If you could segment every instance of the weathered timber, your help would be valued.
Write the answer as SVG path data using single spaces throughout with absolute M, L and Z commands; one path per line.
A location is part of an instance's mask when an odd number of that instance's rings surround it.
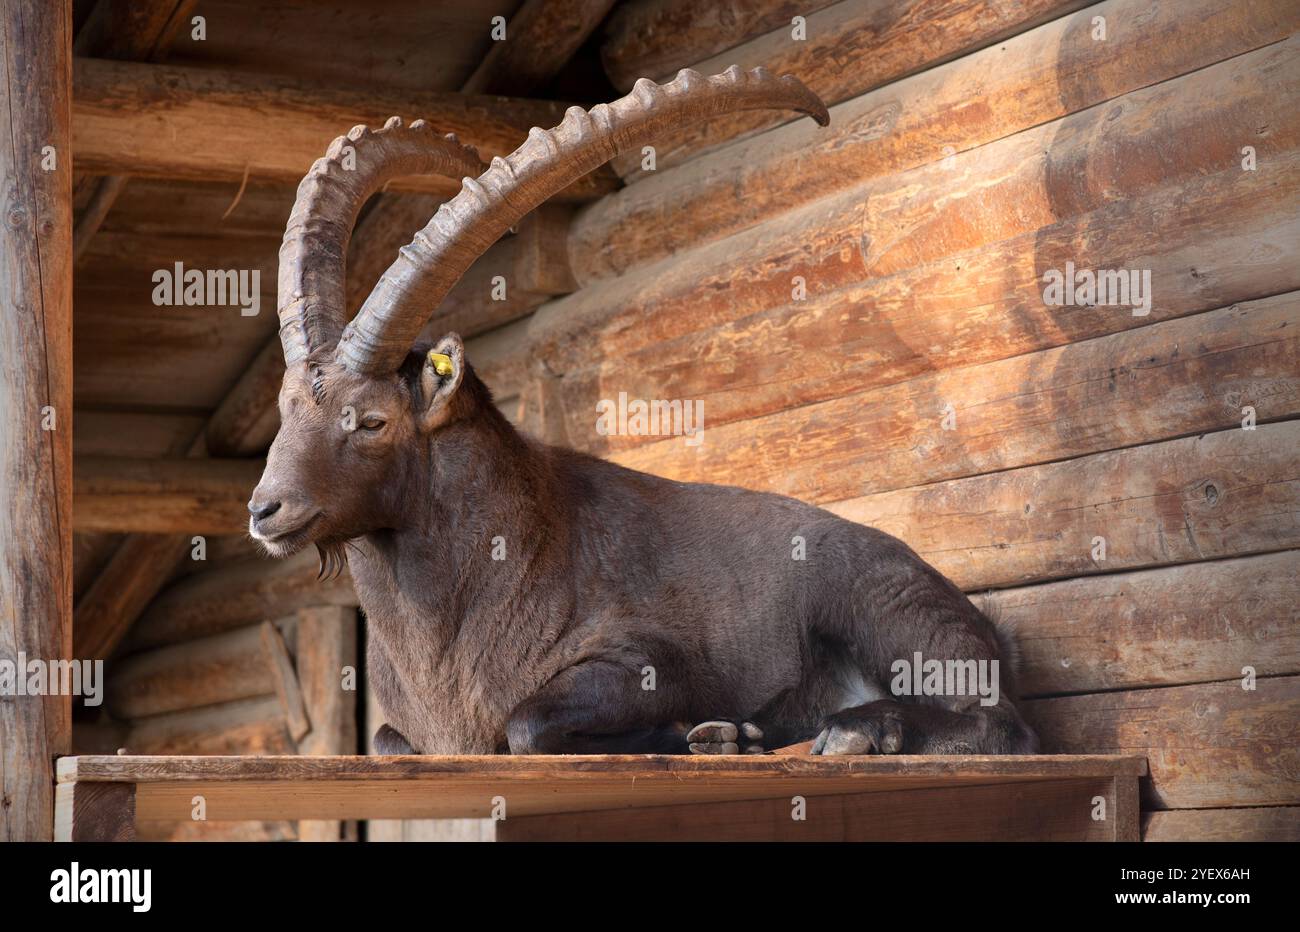
M 116 60 L 143 61 L 153 60 L 164 52 L 174 41 L 195 5 L 196 0 L 97 0 L 86 21 L 78 31 L 73 48 L 77 55 L 87 55 Z
M 1042 238 L 1065 220 L 1109 207 L 1121 209 L 1127 201 L 1161 188 L 1202 197 L 1243 190 L 1272 191 L 1293 183 L 1295 155 L 1300 146 L 1300 118 L 1256 81 L 1261 69 L 1284 87 L 1300 87 L 1300 36 L 1097 107 L 956 156 L 950 169 L 939 163 L 867 181 L 793 211 L 778 219 L 613 279 L 595 283 L 539 312 L 538 319 L 552 323 L 560 340 L 566 329 L 575 336 L 575 355 L 606 359 L 778 307 L 802 308 L 837 290 L 882 280 L 920 265 L 951 258 L 939 294 L 950 292 L 972 250 L 1036 232 Z M 1256 138 L 1263 120 L 1276 159 L 1263 171 L 1241 172 L 1239 140 Z M 1178 159 L 1150 159 L 1150 152 L 1173 146 Z M 566 376 L 575 366 L 561 357 L 551 364 Z M 1184 236 L 1227 218 L 1201 219 Z M 1224 177 L 1207 190 L 1206 179 L 1216 173 Z M 1040 279 L 1045 267 L 1035 267 L 1032 278 Z M 762 351 L 772 348 L 765 333 Z
M 358 749 L 357 721 L 358 717 L 356 681 L 357 611 L 349 607 L 307 607 L 298 612 L 297 674 L 310 723 L 310 731 L 297 742 L 300 753 L 310 755 L 332 755 L 355 754 Z M 339 841 L 348 830 L 340 820 L 304 820 L 299 825 L 298 834 L 301 839 L 312 841 Z M 352 672 L 352 689 L 346 688 L 345 677 L 349 667 Z
M 669 437 L 632 447 L 623 441 L 611 459 L 631 468 L 687 481 L 707 481 L 769 489 L 809 500 L 833 501 L 870 493 L 975 475 L 1241 425 L 1244 420 L 1271 421 L 1300 415 L 1300 291 L 989 363 L 944 370 L 885 387 L 746 420 L 710 426 L 709 398 L 705 396 L 704 442 L 692 447 L 681 437 Z M 1128 308 L 1113 308 L 1113 315 L 1129 314 Z
M 173 459 L 146 460 L 120 457 L 77 457 L 74 470 L 75 524 L 76 530 L 123 531 L 144 533 L 225 534 L 239 533 L 247 524 L 247 494 L 256 485 L 264 464 L 257 460 Z
M 1143 817 L 1143 841 L 1156 842 L 1257 841 L 1280 842 L 1300 842 L 1300 806 L 1220 809 L 1195 809 L 1156 811 L 1145 813 Z
M 1111 22 L 1123 23 L 1103 42 L 1093 41 L 1073 18 L 1061 18 L 1002 43 L 833 107 L 827 129 L 800 120 L 677 166 L 657 171 L 589 206 L 577 219 L 569 246 L 574 272 L 582 283 L 608 277 L 749 227 L 801 205 L 874 178 L 930 163 L 1053 120 L 1285 38 L 1300 27 L 1300 11 L 1285 0 L 1274 0 L 1246 7 L 1228 0 L 1199 0 L 1174 6 L 1151 6 L 1139 0 L 1119 0 L 1096 7 Z M 1027 160 L 1033 150 L 1027 146 L 1019 154 Z
M 135 787 L 129 783 L 66 783 L 56 786 L 56 799 L 54 815 L 54 840 L 66 842 L 118 842 L 135 840 Z
M 169 534 L 133 534 L 124 540 L 77 604 L 74 620 L 74 646 L 77 658 L 104 659 L 110 657 L 137 617 L 153 599 L 191 549 L 190 539 Z
M 130 724 L 125 743 L 130 754 L 187 755 L 258 754 L 293 754 L 295 749 L 286 729 L 281 706 L 276 696 L 267 695 L 138 719 Z
M 447 92 L 394 91 L 383 87 L 333 86 L 286 75 L 253 75 L 209 69 L 78 59 L 74 71 L 74 146 L 80 171 L 206 180 L 251 178 L 296 183 L 332 140 L 356 124 L 379 126 L 393 115 L 426 120 L 441 132 L 455 132 L 462 141 L 476 147 L 485 159 L 512 152 L 532 126 L 552 127 L 562 119 L 565 103 L 467 95 Z M 459 190 L 459 182 L 438 176 L 415 176 L 393 180 L 390 188 L 451 196 Z M 611 172 L 601 169 L 570 187 L 560 198 L 585 201 L 612 190 L 616 183 Z
M 1088 339 L 1166 319 L 1300 288 L 1300 223 L 1286 206 L 1300 189 L 1300 149 L 1271 164 L 1267 178 L 1232 167 L 1215 175 L 1165 186 L 1019 236 L 801 302 L 753 298 L 754 312 L 697 332 L 691 315 L 724 316 L 724 303 L 705 291 L 688 310 L 642 321 L 640 329 L 658 331 L 663 338 L 652 343 L 622 315 L 605 326 L 594 304 L 585 327 L 556 313 L 594 288 L 539 308 L 531 326 L 538 353 L 557 374 L 572 444 L 604 449 L 627 440 L 599 437 L 593 430 L 595 401 L 626 391 L 630 397 L 704 399 L 711 427 L 857 392 L 955 366 L 975 364 Z M 1045 271 L 1066 269 L 1069 261 L 1081 268 L 1150 270 L 1153 290 L 1150 314 L 1144 317 L 1123 306 L 1051 306 L 1044 304 Z M 771 375 L 776 359 L 786 368 L 779 378 Z
M 75 54 L 122 60 L 158 61 L 163 59 L 168 48 L 196 5 L 196 0 L 103 0 L 94 5 L 86 22 L 78 32 L 74 45 Z M 126 185 L 127 177 L 119 175 L 109 175 L 96 180 L 90 201 L 78 217 L 73 231 L 73 262 L 78 263 Z
M 1095 778 L 1137 778 L 1147 771 L 1142 758 L 1088 755 L 1000 757 L 979 756 L 943 757 L 934 756 L 826 757 L 754 755 L 735 757 L 636 755 L 491 756 L 162 758 L 129 756 L 63 758 L 58 765 L 59 782 L 134 782 L 137 786 L 137 819 L 184 818 L 195 792 L 206 796 L 208 818 L 215 821 L 268 818 L 404 818 L 483 817 L 490 813 L 494 794 L 507 796 L 510 816 L 745 799 L 820 797 L 851 793 Z
M 1003 472 L 872 495 L 828 506 L 835 513 L 896 535 L 964 589 L 1016 585 L 1033 581 L 1281 550 L 1300 547 L 1300 468 L 1294 453 L 1300 446 L 1300 420 L 1245 429 L 1240 428 Z
M 72 574 L 72 243 L 72 155 L 69 132 L 71 4 L 68 0 L 14 0 L 0 7 L 0 59 L 4 67 L 0 97 L 0 118 L 8 129 L 0 145 L 4 229 L 0 231 L 0 424 L 0 602 L 0 656 L 13 660 L 20 654 L 51 661 L 72 656 L 71 606 Z M 0 707 L 0 841 L 49 840 L 55 820 L 51 779 L 53 757 L 70 751 L 71 701 L 67 695 L 4 697 Z
M 280 618 L 307 606 L 320 605 L 357 606 L 356 596 L 346 572 L 341 577 L 327 581 L 317 580 L 318 560 L 315 551 L 309 550 L 284 560 L 274 561 L 255 559 L 186 578 L 169 587 L 152 602 L 130 634 L 129 645 L 136 650 L 184 641 L 272 618 Z
M 1143 781 L 1143 809 L 1183 809 L 1296 804 L 1295 775 L 1300 758 L 1300 677 L 1260 678 L 1254 690 L 1244 690 L 1240 677 L 1225 682 L 1036 700 L 1025 703 L 1027 718 L 1035 725 L 1048 753 L 1086 752 L 1145 755 L 1151 778 Z
M 778 28 L 790 25 L 795 15 L 805 16 L 831 5 L 835 0 L 714 0 L 708 4 L 693 0 L 629 0 L 619 4 L 606 25 L 600 58 L 613 85 L 623 92 L 630 91 L 637 78 L 645 77 L 662 81 L 677 71 Z
M 1300 551 L 1290 550 L 1271 554 L 1076 579 L 992 592 L 986 598 L 996 617 L 1013 631 L 1020 658 L 1019 691 L 1028 696 L 1167 686 L 1240 677 L 1247 666 L 1264 676 L 1300 673 Z
M 469 94 L 534 95 L 567 63 L 600 23 L 613 5 L 613 0 L 526 0 L 509 19 L 504 40 L 492 42 L 480 65 L 462 86 L 462 92 Z
M 1087 0 L 962 0 L 937 4 L 929 0 L 846 0 L 807 16 L 806 39 L 796 40 L 789 25 L 691 66 L 702 73 L 713 74 L 735 64 L 747 69 L 761 65 L 778 74 L 787 73 L 796 75 L 830 106 L 881 85 L 1005 39 L 1087 5 Z M 683 162 L 694 154 L 787 121 L 782 116 L 734 114 L 712 120 L 697 128 L 686 128 L 656 143 L 658 169 Z M 615 170 L 628 180 L 640 175 L 640 154 L 615 159 Z M 1073 20 L 1081 40 L 1089 42 L 1087 17 Z
M 1114 779 L 1091 779 L 826 796 L 805 800 L 802 819 L 792 819 L 791 799 L 717 802 L 706 805 L 670 805 L 609 811 L 512 816 L 495 824 L 497 841 L 676 841 L 775 841 L 790 842 L 895 841 L 1113 841 L 1115 819 L 1125 816 L 1138 820 L 1136 799 L 1128 813 L 1115 806 Z M 1097 795 L 1107 800 L 1110 819 L 1102 822 L 1091 817 Z
M 275 693 L 274 673 L 265 653 L 260 626 L 252 625 L 225 633 L 139 653 L 108 665 L 108 705 L 114 716 L 120 719 L 136 719 Z
M 295 744 L 312 729 L 306 707 L 293 662 L 281 634 L 271 622 L 265 621 L 259 626 L 260 640 L 263 651 L 263 659 L 269 666 L 274 689 L 281 706 L 288 731 Z

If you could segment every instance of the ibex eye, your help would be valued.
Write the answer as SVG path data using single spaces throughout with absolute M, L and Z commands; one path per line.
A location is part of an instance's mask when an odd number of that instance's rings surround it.
M 385 426 L 386 422 L 383 418 L 371 416 L 361 420 L 360 426 L 366 430 L 377 430 Z

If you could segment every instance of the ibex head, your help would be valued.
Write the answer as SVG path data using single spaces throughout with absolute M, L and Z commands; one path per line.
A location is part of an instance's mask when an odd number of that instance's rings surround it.
M 287 367 L 279 399 L 281 424 L 261 480 L 250 501 L 250 533 L 274 556 L 286 556 L 313 542 L 334 561 L 342 543 L 399 521 L 404 474 L 425 462 L 411 452 L 430 448 L 426 440 L 477 409 L 487 395 L 466 365 L 461 339 L 449 334 L 429 354 L 413 354 L 413 344 L 424 324 L 469 266 L 524 215 L 622 151 L 640 146 L 662 131 L 738 109 L 790 108 L 826 124 L 829 118 L 824 104 L 796 79 L 734 68 L 708 79 L 686 69 L 663 87 L 642 79 L 627 97 L 590 109 L 570 108 L 561 124 L 550 130 L 531 129 L 526 143 L 482 172 L 477 154 L 451 137 L 437 137 L 422 121 L 405 128 L 395 117 L 379 132 L 360 127 L 336 141 L 302 181 L 280 253 L 279 298 L 280 333 Z M 345 326 L 344 259 L 353 224 L 364 201 L 391 178 L 423 172 L 464 176 L 462 190 L 439 210 L 380 279 L 354 320 Z

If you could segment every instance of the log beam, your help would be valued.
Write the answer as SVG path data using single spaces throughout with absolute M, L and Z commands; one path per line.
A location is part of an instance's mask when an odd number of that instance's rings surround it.
M 318 580 L 318 556 L 312 548 L 286 559 L 271 561 L 252 559 L 202 573 L 193 574 L 172 584 L 151 604 L 130 634 L 127 645 L 133 651 L 182 642 L 223 632 L 270 618 L 281 618 L 309 606 L 357 606 L 357 598 L 347 571 L 332 580 Z
M 953 156 L 1149 86 L 1156 85 L 1279 40 L 1300 29 L 1300 7 L 1285 0 L 1265 0 L 1249 8 L 1230 0 L 1188 0 L 1182 5 L 1153 7 L 1144 0 L 1108 0 L 1095 10 L 1112 23 L 1142 22 L 1142 29 L 1117 28 L 1105 43 L 1091 40 L 1070 17 L 1050 22 L 1002 43 L 831 107 L 831 123 L 825 129 L 800 120 L 669 169 L 660 163 L 659 170 L 581 211 L 569 246 L 575 275 L 583 285 L 698 247 L 840 191 Z M 967 169 L 948 160 L 926 185 L 959 179 Z M 1027 138 L 1016 154 L 1027 162 L 1032 149 Z M 1181 120 L 1169 120 L 1165 137 Z M 1268 79 L 1248 82 L 1259 90 Z M 973 98 L 987 106 L 971 107 Z
M 74 531 L 120 531 L 149 534 L 238 534 L 248 526 L 247 497 L 259 480 L 264 464 L 259 460 L 171 459 L 150 460 L 124 457 L 77 457 L 74 469 L 73 492 L 75 498 Z
M 71 2 L 67 0 L 13 0 L 0 5 L 0 57 L 4 70 L 0 92 L 0 120 L 8 129 L 0 143 L 4 225 L 0 225 L 0 382 L 0 556 L 0 656 L 13 660 L 21 653 L 48 662 L 71 658 L 72 516 L 71 459 L 72 417 L 72 152 L 70 144 L 70 96 Z M 0 841 L 50 840 L 54 827 L 53 758 L 71 750 L 71 699 L 67 696 L 27 696 L 0 700 Z
M 1089 0 L 875 0 L 846 0 L 806 16 L 805 39 L 795 38 L 790 24 L 690 66 L 703 74 L 719 73 L 734 64 L 746 70 L 761 65 L 776 74 L 795 74 L 828 105 L 833 105 L 885 84 L 997 42 L 1088 5 Z M 656 171 L 680 163 L 701 152 L 794 119 L 793 115 L 770 112 L 737 112 L 685 128 L 657 143 Z M 640 152 L 621 155 L 613 164 L 619 175 L 629 180 L 643 176 Z M 1086 19 L 1077 31 L 1086 38 Z
M 79 171 L 202 180 L 250 178 L 296 184 L 329 142 L 356 124 L 379 126 L 393 115 L 426 120 L 441 132 L 453 132 L 487 158 L 512 152 L 533 126 L 551 127 L 562 120 L 566 103 L 433 92 L 418 93 L 359 87 L 324 87 L 311 80 L 94 59 L 75 60 L 73 142 Z M 618 183 L 607 168 L 581 179 L 558 196 L 562 200 L 589 200 L 612 190 Z M 390 190 L 427 192 L 449 197 L 459 191 L 460 181 L 429 175 L 394 179 Z
M 636 80 L 643 77 L 659 80 L 778 28 L 790 26 L 795 15 L 807 16 L 833 4 L 834 0 L 712 0 L 708 4 L 695 0 L 625 0 L 612 15 L 606 27 L 601 56 L 606 72 L 614 86 L 625 92 L 630 91 Z
M 508 22 L 504 39 L 494 42 L 481 63 L 462 88 L 464 94 L 529 95 L 544 87 L 583 44 L 613 6 L 613 0 L 526 0 Z

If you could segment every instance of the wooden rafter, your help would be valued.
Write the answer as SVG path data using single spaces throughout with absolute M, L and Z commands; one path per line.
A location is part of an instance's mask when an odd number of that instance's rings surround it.
M 163 59 L 180 29 L 195 7 L 197 0 L 99 0 L 74 42 L 76 54 L 120 60 L 159 61 Z M 125 175 L 109 175 L 99 179 L 88 205 L 76 222 L 73 233 L 73 263 L 78 263 L 127 183 Z
M 513 151 L 532 126 L 552 126 L 562 119 L 567 103 L 472 95 L 447 92 L 416 92 L 354 86 L 326 86 L 308 79 L 79 58 L 74 63 L 74 148 L 80 169 L 92 172 L 201 180 L 259 180 L 297 183 L 331 140 L 357 124 L 379 126 L 394 114 L 410 120 L 419 118 L 477 148 L 485 159 Z M 587 201 L 615 189 L 617 181 L 607 168 L 577 181 L 560 199 Z M 390 189 L 428 192 L 448 197 L 460 189 L 458 181 L 436 175 L 394 179 Z

